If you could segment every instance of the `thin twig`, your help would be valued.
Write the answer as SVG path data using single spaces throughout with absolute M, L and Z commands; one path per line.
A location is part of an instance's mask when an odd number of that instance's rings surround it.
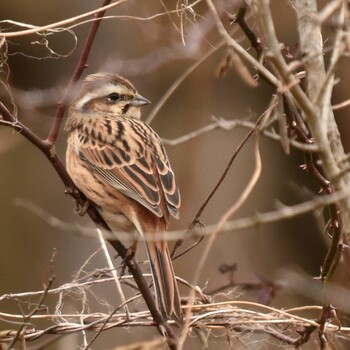
M 168 89 L 152 110 L 148 117 L 147 117 L 146 121 L 149 125 L 152 122 L 163 106 L 170 97 L 183 82 L 188 76 L 208 58 L 224 45 L 225 41 L 220 41 L 218 44 L 210 49 L 189 67 L 182 73 Z
M 250 42 L 251 46 L 254 48 L 257 53 L 257 59 L 260 61 L 262 53 L 263 53 L 263 46 L 261 41 L 257 36 L 249 25 L 246 20 L 246 14 L 248 6 L 248 2 L 246 0 L 242 0 L 242 4 L 236 16 L 232 16 L 231 14 L 227 14 L 229 18 L 233 23 L 237 23 L 240 27 Z
M 77 16 L 47 25 L 39 27 L 34 25 L 34 28 L 30 29 L 11 32 L 1 32 L 0 37 L 8 38 L 12 37 L 29 35 L 47 31 L 59 27 L 66 26 L 71 23 L 73 23 L 80 20 L 106 11 L 110 9 L 120 5 L 128 1 L 129 0 L 120 0 L 112 4 L 101 7 L 92 11 L 87 12 L 81 15 Z
M 101 231 L 98 227 L 97 229 L 98 237 L 100 243 L 107 262 L 108 267 L 109 267 L 115 282 L 117 289 L 118 292 L 120 296 L 122 304 L 124 304 L 124 309 L 128 318 L 130 316 L 128 307 L 126 301 L 126 299 L 121 286 L 119 279 L 118 274 L 114 266 L 111 258 L 108 251 L 105 240 Z
M 228 120 L 221 118 L 217 118 L 213 116 L 212 118 L 214 121 L 210 124 L 204 126 L 187 134 L 183 135 L 171 140 L 162 138 L 164 144 L 171 146 L 175 146 L 192 140 L 207 133 L 217 129 L 225 131 L 229 131 L 233 130 L 238 127 L 254 130 L 256 126 L 256 124 L 247 120 L 236 119 L 232 120 Z M 298 141 L 294 139 L 290 138 L 289 141 L 290 145 L 297 149 L 301 151 L 310 152 L 317 152 L 317 146 L 311 143 L 306 144 Z M 275 141 L 279 143 L 281 142 L 281 136 L 278 134 L 268 130 L 264 128 L 261 132 L 261 135 L 265 136 L 269 139 Z
M 187 230 L 191 231 L 195 225 L 199 222 L 202 213 L 206 207 L 213 196 L 221 185 L 231 167 L 233 162 L 241 150 L 256 130 L 259 125 L 264 117 L 265 117 L 267 113 L 271 112 L 275 105 L 273 102 L 270 107 L 266 112 L 261 115 L 255 124 L 255 128 L 248 133 L 240 144 L 235 150 L 228 163 L 225 169 L 215 186 L 197 212 L 194 218 L 189 226 Z
M 344 108 L 350 105 L 350 99 L 347 100 L 342 102 L 334 105 L 332 105 L 332 109 L 334 110 L 338 110 L 339 109 Z
M 254 58 L 239 44 L 230 35 L 226 30 L 218 14 L 212 1 L 211 0 L 207 0 L 207 4 L 213 16 L 219 32 L 220 34 L 226 42 L 228 46 L 232 48 L 239 56 L 250 64 L 257 69 L 259 73 L 263 75 L 266 80 L 274 86 L 281 89 L 282 84 L 264 65 Z
M 281 310 L 257 303 L 252 302 L 233 300 L 235 301 L 219 302 L 208 304 L 199 304 L 192 306 L 194 314 L 191 320 L 192 327 L 204 327 L 208 329 L 212 329 L 233 330 L 237 332 L 262 332 L 267 328 L 266 333 L 278 339 L 284 343 L 293 345 L 302 344 L 305 336 L 304 332 L 300 335 L 301 330 L 305 329 L 306 333 L 309 334 L 314 330 L 320 329 L 321 324 L 317 322 L 307 318 L 296 315 L 303 311 L 318 313 L 321 307 L 317 305 L 287 310 Z M 27 341 L 32 341 L 46 334 L 64 334 L 89 330 L 93 332 L 100 332 L 102 326 L 108 317 L 110 317 L 107 324 L 105 324 L 103 330 L 110 329 L 114 327 L 124 327 L 127 325 L 130 327 L 152 327 L 153 324 L 147 312 L 132 313 L 133 320 L 124 324 L 120 321 L 125 320 L 125 314 L 115 314 L 111 316 L 107 314 L 83 315 L 74 315 L 77 320 L 80 316 L 83 320 L 83 324 L 73 321 L 62 323 L 57 323 L 44 329 L 26 330 L 22 337 Z M 327 321 L 324 325 L 323 333 L 334 336 L 336 335 L 345 339 L 349 340 L 350 329 Z M 14 331 L 9 330 L 5 333 L 1 333 L 0 343 L 8 343 L 15 335 Z M 67 318 L 71 315 L 62 315 Z M 293 338 L 291 334 L 295 334 Z
M 258 137 L 256 137 L 255 144 L 255 168 L 252 176 L 248 184 L 234 205 L 225 212 L 218 223 L 213 233 L 210 237 L 202 252 L 200 259 L 193 274 L 192 282 L 193 286 L 197 284 L 205 262 L 212 246 L 215 240 L 217 235 L 227 220 L 240 208 L 243 203 L 247 198 L 255 186 L 260 176 L 261 172 L 261 160 L 259 150 Z M 189 307 L 185 314 L 185 323 L 178 342 L 179 344 L 179 349 L 183 349 L 184 344 L 188 334 L 190 327 L 190 318 L 192 311 L 191 307 L 194 305 L 194 297 L 195 295 L 193 290 L 191 290 L 189 296 L 189 301 L 188 303 Z M 244 143 L 248 138 L 245 138 Z
M 24 316 L 23 321 L 18 330 L 15 336 L 7 348 L 12 349 L 15 344 L 20 337 L 22 336 L 22 332 L 25 328 L 27 324 L 27 323 L 31 318 L 32 316 L 36 314 L 41 307 L 55 279 L 55 277 L 52 271 L 51 269 L 51 275 L 45 288 L 43 293 L 33 309 L 29 314 Z M 56 255 L 56 251 L 54 251 L 52 257 L 50 261 L 51 268 Z
M 350 187 L 343 191 L 339 191 L 328 195 L 318 195 L 309 201 L 305 201 L 299 204 L 289 206 L 280 204 L 278 209 L 273 211 L 262 213 L 256 213 L 255 215 L 226 222 L 219 232 L 232 234 L 234 232 L 262 225 L 290 219 L 330 205 L 350 196 Z M 192 231 L 188 232 L 187 230 L 183 229 L 175 231 L 168 231 L 159 235 L 156 234 L 151 237 L 147 237 L 147 241 L 163 239 L 172 241 L 191 237 L 203 237 L 210 236 L 213 232 L 217 224 L 205 226 L 205 230 L 194 227 Z M 96 237 L 91 229 L 86 229 L 74 225 L 70 225 L 56 218 L 49 220 L 52 215 L 43 210 L 38 211 L 34 204 L 30 207 L 26 206 L 26 208 L 31 210 L 34 214 L 39 216 L 43 220 L 52 225 L 53 221 L 56 228 L 61 229 L 65 232 L 69 231 L 87 237 L 96 239 Z M 141 241 L 145 239 L 136 234 L 121 232 L 116 232 L 117 236 L 124 241 L 128 242 L 137 239 Z M 113 239 L 113 235 L 107 235 L 108 240 L 112 245 Z M 108 234 L 108 231 L 103 231 L 104 235 Z

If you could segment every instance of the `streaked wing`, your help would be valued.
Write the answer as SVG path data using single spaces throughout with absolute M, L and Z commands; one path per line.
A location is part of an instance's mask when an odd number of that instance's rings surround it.
M 166 156 L 162 158 L 160 157 L 156 157 L 155 160 L 157 171 L 160 181 L 165 198 L 167 203 L 167 207 L 171 215 L 176 218 L 179 218 L 179 214 L 180 202 L 181 202 L 179 190 L 176 184 L 174 174 L 169 164 L 167 157 Z
M 78 134 L 79 146 L 77 150 L 80 156 L 96 173 L 113 187 L 125 195 L 132 198 L 147 208 L 160 218 L 164 215 L 162 208 L 166 207 L 171 215 L 177 218 L 180 205 L 180 195 L 164 149 L 159 138 L 151 128 L 142 122 L 134 121 L 124 121 L 123 126 L 123 133 L 110 133 L 106 130 L 102 130 L 105 124 L 96 124 L 89 130 L 84 129 L 84 133 Z M 120 123 L 112 121 L 113 130 L 120 130 Z M 166 203 L 162 203 L 165 199 Z

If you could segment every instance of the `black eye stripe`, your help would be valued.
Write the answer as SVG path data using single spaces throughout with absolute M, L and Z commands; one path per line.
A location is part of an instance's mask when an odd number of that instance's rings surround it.
M 130 107 L 130 104 L 126 104 L 123 109 L 123 114 L 126 114 L 128 111 Z

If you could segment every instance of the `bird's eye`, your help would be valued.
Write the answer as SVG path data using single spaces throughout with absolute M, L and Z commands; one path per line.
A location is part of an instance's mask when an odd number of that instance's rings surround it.
M 115 102 L 119 101 L 121 97 L 118 93 L 115 92 L 108 95 L 108 100 L 111 102 Z

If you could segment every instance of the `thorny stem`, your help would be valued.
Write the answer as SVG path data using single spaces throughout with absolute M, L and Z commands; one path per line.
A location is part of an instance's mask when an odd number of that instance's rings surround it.
M 326 225 L 332 229 L 332 241 L 322 266 L 321 274 L 320 278 L 325 281 L 329 279 L 337 265 L 342 247 L 342 244 L 340 243 L 342 230 L 342 221 L 339 212 L 339 207 L 334 203 L 329 205 L 330 219 L 330 224 Z M 304 143 L 309 144 L 313 143 L 311 135 L 303 121 L 298 114 L 298 112 L 294 106 L 294 110 L 291 102 L 285 94 L 284 96 L 284 105 L 286 114 L 289 121 L 290 127 Z M 324 177 L 315 165 L 315 155 L 309 152 L 305 152 L 307 170 L 321 187 L 323 191 L 329 194 L 334 193 L 334 188 L 330 182 Z
M 332 231 L 332 241 L 322 266 L 320 279 L 324 280 L 328 280 L 331 276 L 339 260 L 342 247 L 340 243 L 342 228 L 341 219 L 338 207 L 335 203 L 329 204 L 330 220 L 330 224 L 328 225 Z M 289 124 L 290 130 L 294 130 L 301 141 L 307 144 L 313 144 L 312 136 L 301 118 L 297 115 L 298 111 L 292 108 L 292 104 L 285 94 L 283 98 L 284 102 L 284 108 Z M 319 171 L 315 164 L 314 154 L 305 151 L 306 164 L 306 168 L 310 174 L 321 187 L 323 191 L 329 194 L 334 193 L 334 189 L 326 178 Z
M 321 89 L 328 92 L 329 96 L 323 95 L 323 100 L 314 98 L 315 95 L 320 96 L 318 92 L 320 77 L 325 76 L 323 59 L 319 43 L 320 27 L 313 25 L 307 16 L 317 11 L 316 1 L 297 1 L 298 22 L 302 46 L 308 51 L 303 54 L 320 53 L 313 59 L 309 58 L 306 63 L 309 80 L 308 89 L 308 99 L 302 92 L 299 86 L 291 89 L 292 94 L 298 105 L 304 112 L 317 141 L 317 145 L 320 149 L 320 156 L 325 168 L 326 173 L 335 184 L 335 186 L 322 175 L 315 165 L 314 155 L 310 153 L 305 153 L 307 169 L 321 187 L 324 192 L 330 194 L 343 185 L 336 177 L 341 177 L 336 174 L 338 165 L 328 158 L 327 154 L 330 149 L 329 144 L 321 127 L 315 127 L 316 123 L 321 123 L 331 129 L 328 125 L 334 126 L 334 120 L 329 101 L 332 86 L 324 79 L 325 83 L 321 85 Z M 342 245 L 341 240 L 343 228 L 342 217 L 336 203 L 329 205 L 330 222 L 327 226 L 332 232 L 332 240 L 323 264 L 321 272 L 321 279 L 326 283 L 330 278 L 341 257 Z M 269 58 L 278 73 L 286 83 L 294 79 L 290 73 L 278 49 L 271 16 L 269 12 L 268 2 L 261 1 L 254 1 L 259 13 L 265 20 L 260 20 L 260 27 L 267 43 L 270 54 Z M 285 94 L 283 98 L 285 110 L 291 126 L 302 141 L 308 144 L 313 143 L 310 134 L 304 132 L 307 128 L 301 118 L 297 116 L 298 112 L 289 100 L 289 94 Z M 325 300 L 321 321 L 325 322 L 329 319 L 328 304 Z M 246 6 L 242 5 L 236 18 L 236 22 L 244 21 Z M 326 348 L 326 343 L 322 329 L 320 329 L 319 336 L 321 348 Z M 337 153 L 342 152 L 342 145 L 332 150 L 337 158 Z M 240 25 L 247 37 L 251 41 L 251 34 Z M 337 50 L 340 45 L 335 45 L 333 56 L 340 55 Z M 310 105 L 311 100 L 317 105 L 313 110 Z M 345 202 L 341 207 L 347 211 Z M 323 118 L 317 122 L 318 114 Z M 342 216 L 347 220 L 346 211 Z
M 322 265 L 321 274 L 320 278 L 324 281 L 328 281 L 338 263 L 339 259 L 341 255 L 340 253 L 342 249 L 342 244 L 340 244 L 341 239 L 342 227 L 341 216 L 340 218 L 338 206 L 334 203 L 329 205 L 329 209 L 330 217 L 329 223 L 326 228 L 326 231 L 331 231 L 332 240 L 326 256 Z M 313 177 L 319 184 L 324 192 L 328 194 L 334 193 L 334 189 L 330 184 L 328 180 L 326 180 L 316 167 L 314 157 L 311 153 L 306 153 L 306 161 L 307 169 Z
M 250 42 L 251 46 L 254 48 L 257 53 L 257 57 L 259 61 L 263 52 L 263 48 L 261 40 L 258 37 L 252 29 L 247 22 L 245 18 L 248 6 L 247 2 L 246 0 L 242 0 L 242 4 L 238 11 L 237 15 L 235 16 L 229 13 L 227 13 L 229 20 L 233 22 L 238 24 Z
M 347 178 L 341 176 L 338 160 L 340 154 L 344 157 L 344 152 L 340 143 L 328 138 L 330 134 L 328 127 L 334 124 L 334 118 L 329 113 L 326 118 L 320 119 L 325 114 L 324 111 L 329 111 L 329 96 L 325 94 L 325 98 L 322 101 L 322 105 L 315 103 L 313 96 L 317 96 L 319 87 L 320 77 L 320 73 L 324 75 L 324 68 L 322 56 L 322 51 L 319 47 L 320 40 L 311 40 L 308 35 L 312 34 L 320 38 L 319 27 L 313 28 L 311 21 L 308 28 L 300 31 L 301 41 L 303 45 L 302 48 L 309 56 L 307 71 L 309 74 L 308 97 L 302 90 L 299 84 L 290 87 L 289 91 L 292 96 L 299 107 L 304 113 L 308 125 L 319 149 L 319 154 L 325 173 L 332 182 L 335 190 L 340 190 L 346 188 L 348 184 Z M 259 14 L 258 21 L 260 28 L 265 37 L 269 55 L 269 59 L 282 79 L 285 84 L 292 82 L 295 78 L 289 69 L 281 54 L 273 25 L 272 17 L 268 3 L 263 0 L 255 0 L 254 2 Z M 297 11 L 301 18 L 299 22 L 307 20 L 310 13 L 304 14 L 305 10 L 311 12 L 316 11 L 315 0 L 308 3 L 301 1 L 297 1 Z M 342 209 L 342 221 L 348 228 L 348 214 L 349 200 L 343 200 L 339 204 Z M 337 250 L 330 251 L 334 258 L 337 256 Z M 338 246 L 338 242 L 333 242 L 331 249 Z M 335 143 L 337 148 L 331 148 Z M 316 62 L 314 67 L 311 62 Z M 333 264 L 326 264 L 327 267 Z M 336 235 L 335 240 L 339 237 Z M 317 54 L 314 58 L 313 54 Z

